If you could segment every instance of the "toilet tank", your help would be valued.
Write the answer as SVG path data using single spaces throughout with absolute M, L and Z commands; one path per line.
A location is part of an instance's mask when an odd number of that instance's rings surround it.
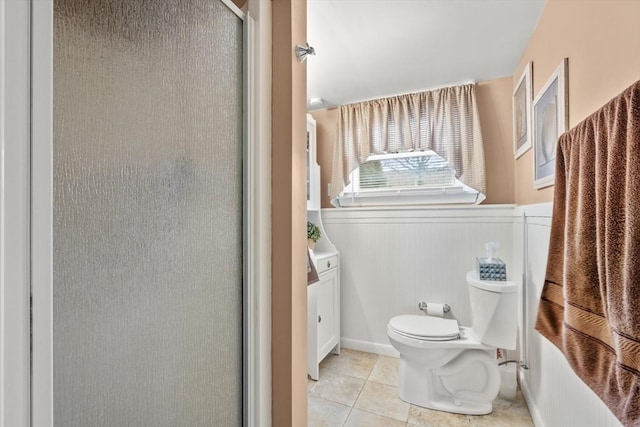
M 472 319 L 472 329 L 474 333 L 481 342 L 487 345 L 514 351 L 516 347 L 517 336 L 518 294 L 518 287 L 515 282 L 507 281 L 485 281 L 479 279 L 476 271 L 469 271 L 466 278 L 468 285 Z

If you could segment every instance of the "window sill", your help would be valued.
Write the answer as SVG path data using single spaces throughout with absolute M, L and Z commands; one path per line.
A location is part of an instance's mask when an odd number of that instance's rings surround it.
M 462 204 L 472 205 L 481 203 L 485 199 L 485 195 L 466 186 L 458 186 L 454 187 L 431 189 L 415 189 L 383 190 L 363 191 L 355 193 L 344 193 L 331 201 L 332 205 L 336 207 L 354 207 L 387 206 L 428 205 L 439 205 Z

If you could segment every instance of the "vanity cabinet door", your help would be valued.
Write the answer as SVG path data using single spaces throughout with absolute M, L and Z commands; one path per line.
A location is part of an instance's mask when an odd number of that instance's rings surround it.
M 315 380 L 319 380 L 319 363 L 330 353 L 339 354 L 340 350 L 339 291 L 339 268 L 334 268 L 319 275 L 319 281 L 308 286 L 308 296 L 307 331 L 308 335 L 307 370 L 310 377 Z
M 339 309 L 338 304 L 338 285 L 338 271 L 334 269 L 322 275 L 318 284 L 317 306 L 318 316 L 318 335 L 319 361 L 323 359 L 333 348 L 339 341 L 338 319 L 337 317 Z

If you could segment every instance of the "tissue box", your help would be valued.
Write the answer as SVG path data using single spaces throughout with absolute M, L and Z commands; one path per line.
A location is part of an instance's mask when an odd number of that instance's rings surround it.
M 494 257 L 489 260 L 489 258 L 481 257 L 477 257 L 476 262 L 478 275 L 480 280 L 495 281 L 507 281 L 506 266 L 504 262 L 499 258 Z

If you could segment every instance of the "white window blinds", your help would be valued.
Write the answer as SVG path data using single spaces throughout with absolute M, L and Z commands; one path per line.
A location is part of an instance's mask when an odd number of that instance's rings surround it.
M 392 188 L 420 188 L 443 187 L 455 185 L 455 171 L 443 158 L 432 151 L 420 152 L 400 153 L 392 155 L 371 155 L 368 160 L 359 167 L 359 191 L 365 191 L 369 189 Z

